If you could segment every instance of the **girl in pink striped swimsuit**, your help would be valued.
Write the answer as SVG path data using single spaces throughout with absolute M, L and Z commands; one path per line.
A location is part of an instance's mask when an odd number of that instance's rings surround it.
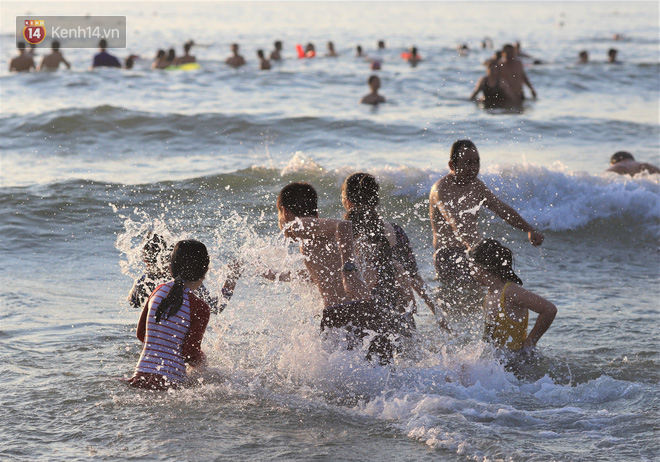
M 138 324 L 137 338 L 145 344 L 133 377 L 127 381 L 134 387 L 161 390 L 179 387 L 186 379 L 186 365 L 199 366 L 205 362 L 205 356 L 201 349 L 201 344 L 210 316 L 210 307 L 193 293 L 202 283 L 209 266 L 209 257 L 207 249 L 201 242 L 193 240 L 184 240 L 177 243 L 172 252 L 170 267 L 174 280 L 161 285 L 154 290 L 143 310 Z

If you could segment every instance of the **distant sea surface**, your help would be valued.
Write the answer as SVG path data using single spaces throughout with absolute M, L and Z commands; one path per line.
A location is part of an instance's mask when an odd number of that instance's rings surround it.
M 126 15 L 128 48 L 109 50 L 120 58 L 140 55 L 134 70 L 89 69 L 95 49 L 63 49 L 73 68 L 52 73 L 12 74 L 0 68 L 0 411 L 2 460 L 490 460 L 658 461 L 659 408 L 660 186 L 659 176 L 624 177 L 604 173 L 612 153 L 625 149 L 639 159 L 660 165 L 659 7 L 657 2 L 436 2 L 44 3 L 2 2 L 0 54 L 6 63 L 15 53 L 14 20 L 17 15 Z M 290 181 L 310 181 L 319 191 L 322 217 L 341 217 L 340 185 L 355 170 L 375 173 L 382 186 L 382 215 L 403 226 L 411 238 L 423 278 L 435 288 L 427 195 L 433 183 L 445 173 L 452 142 L 470 137 L 481 151 L 483 182 L 547 235 L 543 246 L 534 249 L 523 234 L 483 211 L 481 230 L 512 247 L 524 286 L 554 302 L 560 312 L 539 345 L 543 359 L 522 377 L 505 370 L 482 340 L 483 315 L 448 313 L 459 335 L 451 338 L 438 330 L 430 313 L 418 300 L 417 342 L 388 369 L 366 364 L 358 352 L 335 351 L 317 335 L 321 302 L 316 289 L 302 282 L 274 284 L 259 277 L 266 268 L 303 267 L 298 251 L 279 236 L 275 206 L 276 193 Z M 229 259 L 241 256 L 247 268 L 225 313 L 212 317 L 203 346 L 210 361 L 198 387 L 166 394 L 131 390 L 114 378 L 130 377 L 142 347 L 134 332 L 139 314 L 125 302 L 133 280 L 141 274 L 140 243 L 154 229 L 172 241 L 190 237 L 206 242 L 213 259 L 206 285 L 219 294 Z M 498 47 L 520 40 L 523 51 L 544 64 L 524 63 L 539 99 L 526 101 L 521 114 L 487 111 L 467 99 L 493 51 L 480 46 L 486 36 Z M 180 50 L 189 38 L 202 69 L 194 71 L 152 71 L 149 64 L 159 48 Z M 354 56 L 359 43 L 370 58 L 382 61 L 382 92 L 388 102 L 374 109 L 357 103 L 368 92 L 369 62 Z M 256 49 L 271 51 L 273 40 L 284 41 L 284 60 L 267 72 L 257 70 Z M 248 65 L 236 71 L 223 64 L 232 42 L 239 43 Z M 415 68 L 409 68 L 399 55 L 414 44 L 424 60 Z M 298 61 L 294 45 L 314 42 L 318 58 Z M 606 64 L 607 49 L 617 47 L 621 64 Z M 340 57 L 323 57 L 328 40 L 333 41 Z M 588 50 L 592 63 L 576 65 L 578 51 Z M 47 39 L 37 50 L 39 63 L 51 43 Z M 472 51 L 458 57 L 456 46 L 465 42 Z M 378 39 L 386 41 L 386 50 L 375 50 Z

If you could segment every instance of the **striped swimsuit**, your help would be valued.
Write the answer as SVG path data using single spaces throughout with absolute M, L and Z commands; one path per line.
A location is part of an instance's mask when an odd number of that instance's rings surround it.
M 171 281 L 158 287 L 151 296 L 147 305 L 148 313 L 146 319 L 146 332 L 142 354 L 135 370 L 135 376 L 139 373 L 156 374 L 163 376 L 166 380 L 175 384 L 182 382 L 186 379 L 186 368 L 185 363 L 190 358 L 184 358 L 184 353 L 189 349 L 186 344 L 188 340 L 192 324 L 202 328 L 202 336 L 206 326 L 210 312 L 207 305 L 199 299 L 187 289 L 184 290 L 183 303 L 178 312 L 167 319 L 162 318 L 160 323 L 155 323 L 155 315 L 157 307 L 175 282 Z

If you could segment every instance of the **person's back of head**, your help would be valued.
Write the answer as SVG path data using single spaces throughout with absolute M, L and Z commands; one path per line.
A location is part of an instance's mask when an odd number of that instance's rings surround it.
M 478 152 L 476 145 L 472 141 L 468 139 L 464 139 L 462 140 L 458 140 L 454 142 L 451 148 L 450 155 L 450 161 L 455 165 L 462 157 L 465 152 L 469 150 L 474 150 Z
M 239 45 L 236 43 L 232 43 L 231 46 L 231 50 L 234 54 L 238 54 L 239 49 Z
M 175 59 L 175 51 L 172 47 L 170 50 L 169 48 L 167 60 L 170 62 L 173 62 Z
M 164 50 L 160 49 L 157 52 L 157 59 L 161 59 L 165 56 L 166 52 Z
M 24 42 L 19 42 L 17 45 L 17 49 L 21 52 L 25 51 L 25 49 L 26 47 Z
M 177 313 L 183 303 L 183 296 L 185 283 L 196 282 L 203 278 L 207 273 L 210 261 L 209 255 L 206 246 L 202 243 L 198 241 L 190 239 L 191 240 L 183 240 L 176 243 L 172 252 L 170 260 L 170 267 L 171 273 L 175 280 L 173 285 L 168 293 L 161 301 L 155 313 L 155 320 L 158 324 L 163 317 L 167 319 Z
M 356 48 L 356 52 L 358 56 L 361 56 L 363 52 L 363 50 L 361 46 L 362 45 L 357 45 Z
M 612 48 L 608 50 L 608 57 L 610 62 L 612 62 L 616 61 L 617 54 L 618 52 L 616 49 Z
M 378 90 L 380 86 L 380 78 L 376 75 L 371 75 L 368 79 L 368 84 L 372 90 Z
M 279 41 L 275 41 L 274 44 L 276 50 L 281 50 L 282 48 L 282 42 L 278 40 Z
M 303 182 L 294 182 L 284 187 L 280 192 L 277 199 L 277 208 L 285 208 L 291 212 L 295 217 L 318 217 L 318 195 L 316 191 L 310 184 Z
M 507 59 L 509 59 L 514 58 L 516 54 L 515 49 L 511 44 L 505 44 L 502 49 L 502 56 L 503 56 Z
M 588 51 L 584 50 L 582 50 L 579 54 L 580 61 L 584 63 L 588 62 Z
M 383 40 L 379 40 L 377 45 L 378 47 L 378 49 L 384 49 L 386 48 L 385 43 Z
M 264 54 L 263 50 L 259 49 L 258 51 L 257 49 L 257 55 L 260 59 L 264 59 Z
M 371 174 L 359 172 L 351 175 L 347 177 L 342 186 L 342 191 L 346 198 L 356 207 L 371 208 L 377 207 L 379 203 L 379 192 L 380 188 L 375 177 Z
M 187 55 L 190 51 L 192 46 L 192 43 L 190 42 L 186 42 L 184 45 L 184 51 Z
M 504 246 L 496 240 L 490 238 L 482 241 L 469 252 L 473 262 L 483 266 L 486 271 L 498 277 L 505 282 L 513 282 L 520 285 L 524 283 L 515 273 L 513 267 L 513 254 L 510 249 Z
M 99 48 L 104 52 L 107 47 L 107 41 L 105 39 L 101 39 L 99 42 Z
M 416 47 L 411 47 L 410 52 L 411 56 L 413 57 L 417 57 L 417 55 L 418 51 Z
M 59 51 L 60 47 L 60 45 L 59 41 L 53 41 L 51 47 L 54 52 Z
M 615 164 L 626 160 L 630 160 L 634 161 L 635 160 L 632 154 L 628 152 L 624 151 L 619 151 L 612 155 L 610 160 L 610 164 L 614 165 Z

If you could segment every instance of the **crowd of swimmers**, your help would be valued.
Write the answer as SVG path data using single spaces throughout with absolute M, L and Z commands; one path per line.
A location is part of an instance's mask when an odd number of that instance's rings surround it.
M 521 279 L 515 272 L 512 251 L 493 238 L 484 238 L 478 227 L 478 209 L 487 207 L 514 227 L 527 233 L 530 243 L 536 246 L 543 244 L 544 235 L 490 191 L 478 177 L 480 162 L 477 147 L 470 140 L 458 140 L 451 148 L 448 174 L 437 181 L 430 191 L 430 222 L 433 235 L 435 269 L 442 288 L 433 294 L 420 274 L 410 241 L 402 227 L 380 214 L 380 186 L 372 174 L 361 172 L 350 175 L 341 186 L 341 200 L 346 212 L 341 219 L 323 217 L 319 209 L 317 192 L 311 184 L 296 181 L 281 188 L 275 204 L 279 227 L 287 238 L 300 244 L 305 269 L 271 268 L 261 275 L 269 280 L 284 282 L 299 278 L 317 287 L 322 299 L 320 330 L 322 336 L 338 335 L 345 340 L 343 348 L 363 350 L 365 361 L 387 366 L 415 334 L 416 293 L 434 315 L 439 327 L 455 335 L 445 317 L 446 310 L 467 303 L 476 286 L 481 287 L 480 296 L 484 312 L 484 339 L 493 344 L 508 364 L 515 364 L 523 356 L 530 354 L 554 320 L 557 310 L 553 303 L 525 288 Z M 192 240 L 178 241 L 172 249 L 159 234 L 151 234 L 143 247 L 143 257 L 147 267 L 145 274 L 137 280 L 129 296 L 131 304 L 142 309 L 137 331 L 143 350 L 133 375 L 128 381 L 134 387 L 162 389 L 184 385 L 188 379 L 186 366 L 203 367 L 205 360 L 201 344 L 211 314 L 221 312 L 227 306 L 247 262 L 235 261 L 230 264 L 220 298 L 214 298 L 202 286 L 209 263 L 208 251 L 202 243 Z M 538 314 L 532 329 L 528 329 L 529 310 Z
M 528 87 L 532 97 L 536 98 L 536 92 L 524 69 L 522 58 L 533 58 L 521 50 L 520 41 L 513 44 L 506 44 L 484 63 L 486 74 L 479 79 L 470 97 L 471 100 L 482 102 L 486 108 L 520 109 L 525 98 L 524 87 Z M 175 48 L 158 50 L 151 66 L 154 69 L 170 69 L 198 62 L 191 52 L 194 43 L 191 39 L 183 45 L 183 55 L 177 57 Z M 132 54 L 125 59 L 123 66 L 118 58 L 107 51 L 107 42 L 102 39 L 99 43 L 99 52 L 94 56 L 91 68 L 111 67 L 131 69 L 140 57 Z M 37 70 L 34 60 L 35 48 L 26 51 L 25 44 L 21 42 L 18 46 L 19 55 L 10 61 L 9 70 L 19 72 Z M 268 55 L 262 48 L 256 51 L 259 70 L 270 71 L 273 62 L 282 61 L 283 42 L 278 40 L 273 43 L 273 49 Z M 52 52 L 43 58 L 38 70 L 55 71 L 61 63 L 70 69 L 70 63 L 64 58 L 58 41 L 52 41 Z M 361 99 L 362 104 L 377 105 L 385 102 L 386 98 L 378 94 L 381 79 L 375 74 L 368 78 L 370 93 Z M 231 54 L 225 61 L 228 66 L 239 68 L 246 65 L 247 61 L 240 51 L 239 43 L 230 44 Z M 366 55 L 361 44 L 355 47 L 355 57 L 369 62 L 371 70 L 378 71 L 382 66 L 382 55 L 378 54 L 373 58 Z M 412 67 L 416 67 L 423 59 L 414 45 L 401 54 L 401 58 Z M 306 59 L 315 58 L 317 53 L 313 42 L 304 46 L 300 44 L 296 45 L 297 58 Z M 335 58 L 339 56 L 335 48 L 334 42 L 330 41 L 326 44 L 325 58 Z M 459 56 L 467 56 L 471 50 L 467 44 L 460 44 L 455 48 Z M 618 51 L 613 48 L 608 51 L 607 63 L 616 64 Z M 577 62 L 583 64 L 589 62 L 588 50 L 579 51 Z M 482 49 L 493 49 L 493 41 L 486 37 L 481 43 Z M 377 44 L 377 54 L 386 48 L 384 40 L 379 40 Z M 543 64 L 542 60 L 532 59 L 533 64 Z
M 390 364 L 416 334 L 416 293 L 431 311 L 439 327 L 456 336 L 445 316 L 460 309 L 482 309 L 484 317 L 483 340 L 492 344 L 507 367 L 514 371 L 518 365 L 534 357 L 536 345 L 551 326 L 558 311 L 553 303 L 523 286 L 523 281 L 515 271 L 513 252 L 495 238 L 485 236 L 479 228 L 479 211 L 485 207 L 513 227 L 525 233 L 531 245 L 540 247 L 545 239 L 544 234 L 498 197 L 479 179 L 480 155 L 472 140 L 463 139 L 452 144 L 448 164 L 449 172 L 432 186 L 429 197 L 429 216 L 433 241 L 433 262 L 440 289 L 433 293 L 421 276 L 410 240 L 401 226 L 384 218 L 379 211 L 380 186 L 374 176 L 365 172 L 354 173 L 345 179 L 341 189 L 341 200 L 346 212 L 341 219 L 323 217 L 319 208 L 317 191 L 310 183 L 292 182 L 281 189 L 275 202 L 278 224 L 285 237 L 299 244 L 306 269 L 271 268 L 261 274 L 267 280 L 282 282 L 300 279 L 317 287 L 322 300 L 320 330 L 322 336 L 338 334 L 345 339 L 344 347 L 349 350 L 362 349 L 366 361 L 383 366 Z M 205 244 L 194 240 L 179 241 L 173 247 L 159 234 L 151 234 L 141 248 L 146 272 L 135 281 L 128 298 L 133 307 L 142 309 L 137 331 L 143 350 L 133 375 L 127 382 L 136 387 L 160 390 L 189 384 L 188 365 L 194 370 L 204 366 L 206 360 L 200 346 L 211 314 L 220 314 L 228 305 L 247 262 L 237 260 L 229 262 L 220 297 L 214 296 L 202 285 L 210 262 Z M 660 169 L 650 164 L 637 162 L 630 153 L 621 151 L 612 155 L 610 172 L 633 175 L 642 172 L 660 174 Z M 529 311 L 538 315 L 529 330 Z

